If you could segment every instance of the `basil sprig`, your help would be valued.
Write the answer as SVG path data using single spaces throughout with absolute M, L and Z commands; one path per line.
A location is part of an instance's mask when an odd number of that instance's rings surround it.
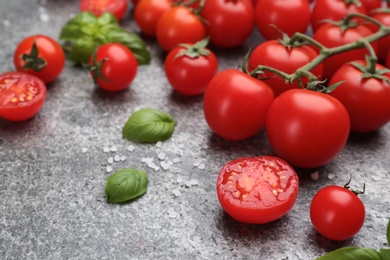
M 127 201 L 138 197 L 142 195 L 146 192 L 148 183 L 148 174 L 144 171 L 133 168 L 123 168 L 108 177 L 105 188 L 105 192 L 108 202 L 115 203 L 119 203 Z
M 125 139 L 132 141 L 152 143 L 166 140 L 171 137 L 176 123 L 169 114 L 155 109 L 147 108 L 142 108 L 131 115 L 125 124 L 122 130 L 122 134 Z
M 354 247 L 343 247 L 327 254 L 317 259 L 318 260 L 335 260 L 333 259 L 342 260 L 390 260 L 390 248 L 381 248 L 379 252 L 375 250 L 370 248 Z M 390 246 L 390 219 L 387 226 L 387 242 Z
M 94 51 L 99 45 L 112 42 L 122 44 L 129 48 L 134 53 L 139 65 L 148 64 L 150 61 L 150 54 L 145 43 L 143 41 L 136 33 L 128 31 L 121 26 L 113 14 L 108 12 L 98 17 L 90 12 L 81 12 L 69 20 L 62 29 L 59 37 L 63 42 L 63 46 L 69 57 L 72 61 L 78 64 L 87 64 Z

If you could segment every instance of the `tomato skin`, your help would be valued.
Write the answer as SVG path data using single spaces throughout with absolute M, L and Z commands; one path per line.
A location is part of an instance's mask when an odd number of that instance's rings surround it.
M 336 157 L 346 144 L 349 135 L 350 127 L 350 121 L 348 113 L 344 106 L 337 99 L 325 94 L 303 89 L 291 89 L 283 93 L 276 98 L 269 109 L 266 122 L 266 131 L 269 141 L 277 156 L 285 160 L 292 165 L 302 168 L 313 168 L 322 166 L 331 161 Z
M 43 105 L 46 98 L 46 85 L 42 80 L 35 76 L 21 72 L 7 72 L 0 75 L 0 117 L 12 121 L 23 121 L 31 118 L 39 112 Z
M 207 28 L 211 43 L 219 47 L 228 48 L 239 46 L 249 37 L 253 30 L 255 22 L 254 9 L 250 0 L 227 1 L 225 0 L 207 0 L 202 10 L 201 15 L 207 22 Z
M 314 59 L 318 55 L 310 46 L 288 47 L 284 46 L 277 40 L 270 40 L 262 43 L 257 46 L 250 55 L 248 63 L 250 68 L 255 68 L 259 65 L 268 66 L 282 71 L 286 73 L 294 73 L 299 68 L 305 65 Z M 274 92 L 275 96 L 276 96 L 289 89 L 296 88 L 300 88 L 296 81 L 292 84 L 286 84 L 283 78 L 277 76 L 270 72 L 265 71 L 261 78 L 268 78 L 263 81 L 270 86 Z M 321 63 L 320 65 L 314 68 L 311 72 L 320 79 L 323 73 L 323 68 Z M 308 81 L 305 77 L 302 81 L 304 86 Z
M 310 215 L 311 221 L 314 227 L 320 234 L 329 239 L 337 241 L 349 239 L 359 232 L 364 223 L 365 217 L 365 207 L 362 201 L 358 197 L 357 195 L 348 189 L 343 187 L 330 185 L 319 190 L 313 198 L 310 208 Z
M 268 110 L 274 98 L 272 90 L 264 82 L 257 80 L 238 70 L 234 69 L 227 69 L 217 74 L 209 83 L 204 94 L 204 111 L 206 122 L 214 133 L 227 140 L 234 141 L 238 141 L 246 139 L 256 134 L 264 128 L 265 121 Z
M 259 0 L 255 9 L 255 15 L 256 27 L 264 38 L 268 40 L 277 38 L 278 34 L 277 29 L 269 25 L 275 25 L 280 30 L 290 36 L 297 32 L 305 33 L 307 31 L 310 21 L 310 6 L 308 0 Z
M 338 21 L 346 16 L 351 13 L 357 13 L 368 14 L 364 6 L 365 5 L 358 5 L 354 3 L 349 4 L 347 1 L 333 0 L 317 0 L 314 4 L 312 11 L 311 18 L 311 25 L 314 32 L 323 25 L 323 20 L 327 20 Z
M 209 55 L 201 55 L 195 58 L 192 58 L 186 55 L 177 56 L 177 54 L 187 49 L 181 46 L 177 46 L 171 51 L 170 51 L 165 60 L 164 66 L 167 79 L 173 88 L 180 93 L 186 95 L 198 95 L 204 92 L 208 84 L 218 71 L 218 61 L 216 55 L 211 51 L 207 49 L 206 50 L 210 51 Z
M 141 0 L 137 5 L 134 10 L 134 19 L 142 32 L 147 35 L 152 37 L 156 37 L 156 32 L 157 24 L 162 15 L 172 7 L 171 1 L 167 0 Z
M 216 187 L 219 201 L 223 209 L 233 218 L 241 222 L 253 224 L 262 224 L 270 222 L 280 218 L 288 213 L 294 205 L 298 195 L 299 185 L 299 180 L 297 175 L 292 167 L 288 163 L 281 159 L 273 156 L 262 156 L 250 158 L 241 158 L 231 161 L 224 165 L 219 174 Z
M 172 50 L 177 45 L 181 43 L 195 43 L 203 39 L 207 36 L 206 27 L 203 23 L 189 8 L 182 6 L 175 6 L 163 14 L 159 20 L 157 24 L 156 38 L 159 44 L 164 50 L 168 52 Z
M 65 65 L 65 55 L 63 50 L 60 44 L 53 39 L 47 36 L 43 35 L 32 35 L 25 38 L 19 43 L 14 52 L 13 58 L 14 66 L 17 71 L 24 72 L 35 76 L 39 78 L 46 83 L 53 82 L 61 73 Z M 41 59 L 45 60 L 47 64 L 43 69 L 38 71 L 31 68 L 26 69 L 22 67 L 24 67 L 26 63 L 21 57 L 24 54 L 30 54 L 34 43 L 34 40 L 38 51 L 38 55 Z
M 354 42 L 360 39 L 368 36 L 373 33 L 367 26 L 361 25 L 347 29 L 343 32 L 341 28 L 335 25 L 329 23 L 322 25 L 314 34 L 312 38 L 319 42 L 326 47 L 331 48 Z M 365 56 L 369 54 L 368 50 L 365 48 L 360 48 L 341 53 L 330 57 L 323 61 L 324 74 L 323 78 L 329 80 L 336 71 L 338 69 L 344 64 L 351 61 L 358 59 L 364 59 Z M 376 53 L 378 49 L 378 45 L 377 42 L 373 42 L 371 45 Z
M 96 16 L 100 16 L 104 13 L 107 12 L 111 12 L 118 19 L 116 20 L 120 20 L 123 18 L 127 11 L 128 7 L 128 0 L 80 0 L 79 5 L 80 10 L 83 12 L 83 11 L 87 11 L 91 12 Z
M 378 45 L 378 49 L 377 54 L 379 60 L 384 62 L 386 58 L 388 53 L 390 53 L 390 47 L 389 49 L 390 43 L 390 35 L 386 35 L 388 36 L 383 37 L 377 41 Z M 387 26 L 390 26 L 390 12 L 376 12 L 370 15 L 370 16 L 383 24 Z M 374 32 L 378 31 L 378 27 L 375 25 L 371 23 L 370 22 L 367 26 Z
M 133 53 L 125 46 L 120 44 L 114 43 L 109 43 L 101 45 L 97 48 L 96 53 L 96 58 L 99 63 L 104 59 L 106 59 L 104 63 L 100 70 L 100 71 L 108 81 L 103 80 L 100 76 L 99 78 L 98 76 L 96 84 L 101 88 L 107 91 L 120 91 L 126 89 L 133 81 L 137 73 L 138 68 L 138 64 L 136 59 Z M 90 60 L 90 65 L 93 65 L 93 56 Z M 90 73 L 93 78 L 94 75 L 93 70 Z
M 386 63 L 387 68 L 390 68 L 390 51 L 387 56 Z
M 349 114 L 351 122 L 351 131 L 358 132 L 369 132 L 378 129 L 390 121 L 390 89 L 387 83 L 383 80 L 372 78 L 365 79 L 361 78 L 364 73 L 352 65 L 348 63 L 342 66 L 334 75 L 328 84 L 332 84 L 343 81 L 344 82 L 329 94 L 338 99 L 346 108 Z M 376 65 L 376 70 L 384 69 L 385 67 L 379 64 Z M 366 61 L 354 61 L 365 66 L 366 66 Z M 390 80 L 390 72 L 384 75 Z
M 376 9 L 381 8 L 382 4 L 382 0 L 360 0 L 364 7 L 365 7 L 367 15 L 368 13 L 369 15 L 371 11 Z

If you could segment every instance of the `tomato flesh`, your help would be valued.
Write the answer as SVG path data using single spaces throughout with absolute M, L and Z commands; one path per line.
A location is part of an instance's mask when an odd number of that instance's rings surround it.
M 34 76 L 25 73 L 17 72 L 8 72 L 0 75 L 0 117 L 12 121 L 21 121 L 26 120 L 34 116 L 42 107 L 46 97 L 46 87 L 42 80 Z
M 217 182 L 217 193 L 219 201 L 224 210 L 233 218 L 241 222 L 255 224 L 261 224 L 270 222 L 280 218 L 289 212 L 292 208 L 297 198 L 299 186 L 299 180 L 297 175 L 293 168 L 286 162 L 278 157 L 270 156 L 260 156 L 262 157 L 245 158 L 241 158 L 228 162 L 220 171 Z

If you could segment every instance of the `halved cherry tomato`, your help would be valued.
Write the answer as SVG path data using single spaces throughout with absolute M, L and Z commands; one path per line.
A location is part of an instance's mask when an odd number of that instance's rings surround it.
M 0 117 L 12 121 L 23 121 L 31 118 L 39 112 L 44 103 L 46 96 L 46 87 L 43 81 L 37 77 L 26 73 L 18 72 L 8 72 L 0 75 Z
M 219 174 L 216 186 L 219 201 L 223 209 L 233 218 L 241 222 L 253 224 L 261 224 L 270 222 L 278 219 L 285 215 L 291 210 L 294 205 L 298 195 L 299 185 L 299 180 L 295 171 L 288 163 L 281 159 L 273 156 L 262 156 L 250 158 L 241 158 L 231 161 L 224 165 Z
M 115 17 L 119 20 L 121 20 L 125 14 L 128 8 L 128 1 L 126 0 L 80 0 L 79 6 L 81 11 L 87 11 L 91 12 L 97 16 L 99 16 L 106 12 L 110 12 L 114 14 Z
M 99 46 L 94 54 L 91 58 L 89 67 L 91 76 L 94 78 L 96 84 L 103 89 L 109 91 L 120 91 L 128 88 L 136 76 L 138 68 L 138 63 L 133 53 L 124 45 L 116 43 L 107 43 Z
M 61 73 L 65 65 L 65 54 L 60 44 L 50 37 L 43 35 L 33 35 L 23 39 L 18 45 L 13 56 L 14 65 L 17 71 L 24 72 L 38 77 L 47 84 L 55 80 Z

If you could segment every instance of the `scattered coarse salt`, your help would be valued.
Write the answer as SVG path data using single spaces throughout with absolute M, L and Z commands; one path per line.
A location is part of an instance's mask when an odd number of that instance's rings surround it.
M 113 157 L 109 157 L 107 160 L 108 163 L 110 164 L 114 163 L 114 158 Z
M 319 178 L 319 172 L 317 171 L 313 172 L 311 175 L 311 179 L 315 181 L 317 181 Z
M 112 167 L 108 165 L 106 168 L 106 172 L 109 173 L 113 171 L 113 168 Z
M 172 189 L 172 193 L 175 197 L 179 197 L 181 194 L 181 193 L 178 189 L 174 189 L 173 191 Z
M 118 150 L 118 148 L 114 145 L 110 147 L 110 151 L 113 152 L 117 152 Z
M 135 147 L 134 145 L 130 145 L 127 147 L 127 151 L 132 152 L 134 151 Z
M 169 217 L 171 218 L 175 218 L 179 217 L 180 214 L 173 209 L 174 208 L 169 208 L 167 212 Z
M 182 160 L 181 159 L 177 157 L 172 159 L 173 163 L 178 163 Z
M 185 184 L 187 187 L 198 186 L 199 184 L 199 182 L 197 180 L 193 179 L 192 180 L 186 181 Z
M 198 168 L 202 170 L 206 168 L 204 167 L 206 167 L 204 163 L 202 163 L 198 165 Z
M 164 160 L 166 156 L 165 153 L 161 152 L 160 153 L 159 152 L 157 156 L 159 160 Z
M 115 162 L 119 162 L 120 160 L 120 156 L 119 155 L 115 155 L 114 160 Z
M 159 140 L 156 144 L 156 147 L 161 147 L 162 146 L 162 142 L 160 141 Z
M 201 161 L 200 160 L 196 160 L 193 164 L 193 166 L 198 167 L 201 163 Z
M 43 22 L 48 22 L 50 20 L 50 16 L 46 13 L 41 13 L 40 16 L 40 20 Z
M 328 179 L 334 179 L 335 177 L 335 175 L 333 174 L 328 174 Z
M 88 150 L 88 148 L 82 148 L 82 153 L 86 153 Z
M 8 20 L 3 20 L 3 24 L 6 28 L 7 27 L 11 25 L 11 22 Z
M 183 181 L 181 177 L 179 177 L 181 176 L 177 177 L 176 181 L 179 183 L 181 183 Z
M 124 161 L 128 158 L 125 156 L 121 156 L 120 159 L 122 161 Z
M 103 148 L 103 152 L 106 153 L 110 152 L 110 148 L 106 146 L 104 147 Z
M 376 182 L 377 182 L 381 180 L 382 178 L 378 176 L 374 175 L 373 174 L 372 179 Z

